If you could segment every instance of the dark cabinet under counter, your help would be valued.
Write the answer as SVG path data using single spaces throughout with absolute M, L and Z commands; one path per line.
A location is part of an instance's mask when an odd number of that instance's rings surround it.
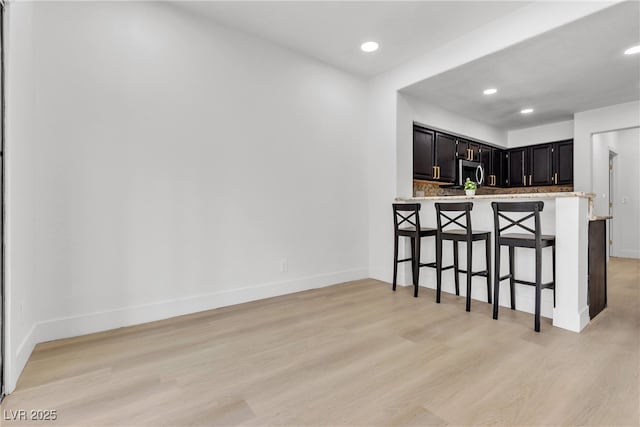
M 588 230 L 588 296 L 589 316 L 592 319 L 602 311 L 607 305 L 607 254 L 606 219 L 590 220 Z

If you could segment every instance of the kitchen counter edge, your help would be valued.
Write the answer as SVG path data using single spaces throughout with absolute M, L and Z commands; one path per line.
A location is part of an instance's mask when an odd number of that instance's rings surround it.
M 438 200 L 464 200 L 487 199 L 529 199 L 552 198 L 575 197 L 579 197 L 591 199 L 595 197 L 595 193 L 579 192 L 550 192 L 546 193 L 526 193 L 504 194 L 481 195 L 469 196 L 464 195 L 456 196 L 435 196 L 413 197 L 396 197 L 394 201 L 401 202 L 412 202 Z

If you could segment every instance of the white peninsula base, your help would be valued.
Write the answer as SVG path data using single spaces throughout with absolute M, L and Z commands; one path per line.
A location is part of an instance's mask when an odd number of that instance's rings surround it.
M 492 287 L 495 275 L 493 253 L 494 224 L 491 201 L 516 202 L 520 199 L 541 200 L 545 203 L 541 218 L 543 234 L 556 234 L 556 304 L 553 308 L 553 295 L 551 290 L 543 290 L 541 313 L 544 317 L 552 318 L 554 326 L 579 333 L 589 322 L 589 308 L 587 303 L 588 283 L 588 224 L 590 217 L 591 193 L 538 193 L 495 195 L 396 198 L 396 202 L 421 202 L 421 226 L 436 227 L 435 203 L 470 201 L 474 204 L 471 217 L 473 230 L 492 231 L 491 255 Z M 535 250 L 524 248 L 516 248 L 515 258 L 515 274 L 519 280 L 535 281 Z M 516 310 L 534 313 L 534 287 L 516 284 Z M 486 278 L 482 277 L 473 277 L 471 299 L 487 302 Z M 435 238 L 423 238 L 421 248 L 421 263 L 435 260 Z M 543 283 L 552 280 L 552 248 L 544 248 L 542 264 Z M 482 270 L 485 266 L 483 242 L 474 242 L 473 271 Z M 435 289 L 436 274 L 434 269 L 422 268 L 420 272 L 420 285 Z M 398 284 L 407 286 L 412 284 L 409 262 L 399 266 Z M 506 307 L 510 306 L 509 280 L 501 282 L 499 305 Z M 451 269 L 443 272 L 443 292 L 455 293 L 453 273 Z M 451 242 L 445 242 L 443 249 L 443 266 L 449 265 L 453 262 Z M 508 267 L 508 251 L 505 246 L 501 252 L 502 276 Z M 460 269 L 466 269 L 466 250 L 460 249 Z M 404 244 L 402 257 L 409 257 L 410 249 L 408 238 Z M 460 286 L 460 293 L 465 297 L 466 287 Z M 461 284 L 466 280 L 461 273 Z

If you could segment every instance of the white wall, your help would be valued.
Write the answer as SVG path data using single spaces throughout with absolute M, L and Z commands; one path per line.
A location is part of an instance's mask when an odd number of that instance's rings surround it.
M 411 182 L 407 178 L 405 147 L 398 147 L 398 129 L 397 92 L 419 81 L 505 48 L 539 34 L 611 6 L 614 2 L 535 2 L 493 21 L 410 62 L 377 77 L 370 81 L 368 111 L 369 116 L 367 141 L 369 178 L 369 276 L 390 282 L 392 276 L 393 238 L 391 204 L 395 197 L 408 194 Z
M 25 300 L 31 302 L 39 300 L 39 291 L 36 278 L 38 265 L 34 261 L 38 255 L 37 230 L 35 226 L 39 218 L 38 199 L 41 185 L 38 181 L 42 159 L 37 146 L 32 120 L 36 105 L 35 66 L 32 31 L 34 3 L 25 2 L 16 7 L 14 3 L 6 5 L 8 15 L 5 21 L 5 57 L 6 61 L 5 76 L 6 100 L 5 119 L 6 131 L 5 154 L 6 249 L 4 306 L 5 310 L 5 335 L 4 348 L 5 390 L 9 393 L 13 388 L 18 375 L 34 345 L 25 341 L 33 331 L 37 314 L 35 304 L 24 304 Z M 26 349 L 19 353 L 18 348 Z
M 508 147 L 512 148 L 562 140 L 573 139 L 574 125 L 573 119 L 567 121 L 557 122 L 533 127 L 508 131 Z
M 592 211 L 593 215 L 600 216 L 609 215 L 609 151 L 613 149 L 610 145 L 613 139 L 616 139 L 615 132 L 610 132 L 593 135 L 592 154 L 592 177 L 591 190 L 596 196 L 593 200 Z
M 106 329 L 367 277 L 367 189 L 364 139 L 366 84 L 351 76 L 255 38 L 216 25 L 161 2 L 17 3 L 9 4 L 10 33 L 7 84 L 9 235 L 10 346 L 8 388 L 11 392 L 24 363 L 36 342 Z M 280 272 L 283 258 L 288 259 L 288 271 Z
M 577 113 L 574 116 L 574 187 L 576 191 L 592 192 L 592 134 L 640 126 L 640 102 L 636 101 Z
M 640 258 L 640 170 L 638 166 L 640 162 L 640 128 L 634 128 L 597 134 L 593 135 L 593 189 L 597 196 L 594 205 L 594 212 L 598 215 L 609 215 L 609 151 L 616 153 L 614 161 L 613 182 L 613 218 L 610 222 L 611 236 L 613 243 L 611 247 L 611 256 L 630 258 Z

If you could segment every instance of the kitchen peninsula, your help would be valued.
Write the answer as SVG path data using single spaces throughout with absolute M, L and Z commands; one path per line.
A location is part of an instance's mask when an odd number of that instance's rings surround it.
M 554 319 L 552 325 L 579 333 L 590 321 L 588 301 L 588 270 L 589 224 L 593 194 L 578 192 L 540 192 L 536 193 L 499 194 L 468 196 L 440 196 L 396 198 L 397 202 L 421 203 L 421 226 L 436 227 L 435 202 L 464 201 L 474 202 L 471 218 L 473 230 L 494 232 L 494 222 L 491 201 L 507 202 L 540 200 L 544 202 L 544 209 L 541 213 L 541 224 L 543 233 L 556 235 L 556 304 L 554 309 L 552 290 L 543 290 L 541 316 Z M 534 251 L 530 249 L 516 248 L 515 272 L 518 279 L 533 281 L 535 277 Z M 516 284 L 516 309 L 532 313 L 534 309 L 534 288 Z M 487 302 L 487 290 L 482 277 L 474 277 L 471 298 Z M 543 254 L 542 282 L 550 281 L 552 276 L 551 249 L 544 249 Z M 424 269 L 420 276 L 420 285 L 435 289 L 436 279 L 435 269 Z M 422 246 L 421 262 L 432 262 L 435 258 L 435 245 L 426 239 Z M 450 270 L 443 273 L 443 292 L 454 293 L 454 277 Z M 505 280 L 501 285 L 499 306 L 509 306 L 509 285 Z M 443 265 L 450 265 L 452 261 L 452 248 L 446 242 L 443 249 Z M 482 270 L 485 266 L 483 257 L 473 257 L 473 270 Z M 507 251 L 503 250 L 501 259 L 502 275 L 506 274 L 508 263 Z M 464 251 L 460 252 L 460 265 L 466 265 Z M 408 266 L 404 273 L 408 279 L 410 275 Z M 402 249 L 409 255 L 409 244 Z M 461 296 L 466 291 L 461 288 Z M 493 261 L 490 266 L 493 271 Z

